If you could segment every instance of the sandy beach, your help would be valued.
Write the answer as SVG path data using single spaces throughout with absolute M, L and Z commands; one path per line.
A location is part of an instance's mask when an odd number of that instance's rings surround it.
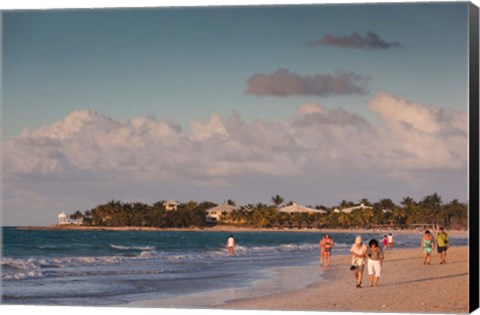
M 331 268 L 324 273 L 327 281 L 314 284 L 307 288 L 302 290 L 243 300 L 232 301 L 217 307 L 222 309 L 251 310 L 323 311 L 372 312 L 456 313 L 468 313 L 468 246 L 449 248 L 447 259 L 447 264 L 440 265 L 435 252 L 431 265 L 423 265 L 422 253 L 420 249 L 394 250 L 386 251 L 382 274 L 378 287 L 368 288 L 368 274 L 364 274 L 363 289 L 356 289 L 352 272 L 348 268 L 351 257 L 343 256 L 334 256 Z

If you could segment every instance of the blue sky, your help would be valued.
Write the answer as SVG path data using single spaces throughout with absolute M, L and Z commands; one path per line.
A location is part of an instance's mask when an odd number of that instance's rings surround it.
M 466 4 L 437 4 L 434 9 L 427 4 L 339 5 L 220 8 L 141 9 L 16 12 L 4 13 L 4 58 L 5 128 L 8 136 L 16 136 L 24 127 L 38 127 L 60 119 L 77 108 L 92 108 L 113 118 L 126 119 L 136 115 L 152 114 L 158 118 L 170 118 L 186 126 L 194 119 L 205 118 L 212 113 L 226 115 L 237 110 L 247 119 L 264 118 L 269 120 L 281 119 L 291 115 L 293 106 L 306 102 L 323 102 L 333 106 L 342 106 L 356 112 L 363 112 L 365 99 L 379 91 L 386 90 L 423 103 L 464 110 L 466 105 L 467 59 Z M 258 97 L 244 94 L 247 79 L 255 73 L 274 73 L 281 67 L 302 75 L 330 73 L 339 68 L 371 77 L 369 93 L 361 97 Z M 387 41 L 398 41 L 403 47 L 372 51 L 305 46 L 305 42 L 320 38 L 326 34 L 349 35 L 355 31 L 361 34 L 371 31 Z
M 4 186 L 4 218 L 7 225 L 49 224 L 60 211 L 85 210 L 108 200 L 155 202 L 160 199 L 225 201 L 232 198 L 239 203 L 266 202 L 276 193 L 300 203 L 333 206 L 342 200 L 392 198 L 396 203 L 409 194 L 418 199 L 435 191 L 444 196 L 445 202 L 455 198 L 466 201 L 467 183 L 468 36 L 467 3 L 412 3 L 402 4 L 265 6 L 261 7 L 225 7 L 55 10 L 3 12 L 3 130 L 5 139 Z

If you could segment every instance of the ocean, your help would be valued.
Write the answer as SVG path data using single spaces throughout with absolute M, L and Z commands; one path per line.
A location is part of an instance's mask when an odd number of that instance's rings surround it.
M 153 299 L 172 301 L 181 297 L 215 291 L 229 293 L 221 299 L 235 299 L 303 288 L 322 279 L 323 272 L 319 267 L 319 242 L 322 232 L 233 232 L 238 246 L 233 256 L 229 256 L 225 245 L 229 232 L 192 231 L 86 231 L 64 230 L 24 230 L 11 227 L 2 227 L 1 287 L 2 304 L 21 305 L 115 306 Z M 332 255 L 347 255 L 356 234 L 340 233 L 329 233 L 336 243 Z M 421 235 L 394 234 L 396 248 L 419 248 Z M 451 245 L 468 245 L 468 237 L 451 237 Z M 375 238 L 380 242 L 384 234 L 374 233 L 361 233 L 365 241 Z M 214 302 L 205 300 L 205 305 Z

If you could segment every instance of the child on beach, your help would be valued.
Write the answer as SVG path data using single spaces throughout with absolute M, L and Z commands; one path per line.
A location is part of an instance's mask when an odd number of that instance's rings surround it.
M 434 243 L 434 239 L 429 230 L 426 230 L 424 237 L 422 239 L 421 243 L 421 247 L 424 251 L 424 259 L 423 264 L 425 265 L 426 264 L 430 265 L 431 258 L 431 254 L 433 250 L 435 244 Z
M 369 246 L 367 249 L 367 271 L 368 269 L 370 287 L 378 285 L 378 281 L 381 273 L 382 268 L 382 264 L 384 256 L 383 251 L 379 246 L 377 240 L 373 239 L 369 241 Z
M 230 235 L 227 240 L 226 248 L 227 246 L 229 253 L 229 255 L 233 255 L 234 253 L 234 249 L 236 245 L 235 240 L 233 236 L 234 235 Z
M 393 237 L 392 233 L 388 233 L 390 234 L 387 236 L 388 243 L 388 247 L 392 249 L 393 247 Z
M 383 242 L 383 248 L 385 249 L 387 248 L 388 240 L 387 235 L 384 235 Z

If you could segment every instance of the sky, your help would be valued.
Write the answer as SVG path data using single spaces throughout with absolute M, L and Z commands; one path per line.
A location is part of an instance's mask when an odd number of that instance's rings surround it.
M 337 206 L 343 199 L 358 202 L 362 197 L 374 201 L 387 197 L 398 203 L 407 195 L 417 200 L 436 191 L 447 202 L 455 198 L 468 201 L 468 8 L 467 2 L 452 3 L 342 4 L 168 8 L 45 10 L 4 11 L 2 15 L 2 134 L 3 138 L 2 211 L 4 225 L 49 225 L 55 223 L 59 212 L 85 211 L 110 200 L 153 203 L 160 200 L 223 202 L 230 198 L 240 204 L 270 202 L 273 195 L 305 205 Z

